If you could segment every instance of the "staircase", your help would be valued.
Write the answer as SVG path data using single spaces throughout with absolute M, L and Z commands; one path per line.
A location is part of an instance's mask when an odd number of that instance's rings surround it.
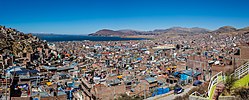
M 212 99 L 214 96 L 214 94 L 218 94 L 214 91 L 219 91 L 219 89 L 217 90 L 216 88 L 218 83 L 219 85 L 221 81 L 222 83 L 224 80 L 225 79 L 223 74 L 222 71 L 218 73 L 212 77 L 209 83 L 208 90 L 208 96 L 210 100 L 212 100 Z
M 223 81 L 225 80 L 225 76 L 222 75 L 222 72 L 219 73 L 212 77 L 213 79 L 212 78 L 209 85 L 210 87 L 208 89 L 208 93 L 209 99 L 216 100 L 217 100 L 219 96 L 223 91 L 225 87 Z M 249 74 L 249 62 L 246 62 L 246 63 L 242 65 L 238 68 L 235 70 L 233 74 L 230 74 L 239 80 L 240 79 L 246 75 Z
M 224 85 L 225 77 L 222 72 L 220 72 L 218 73 L 211 78 L 209 83 L 208 90 L 208 98 L 204 98 L 202 97 L 203 100 L 209 99 L 210 100 L 217 100 L 219 96 L 223 91 L 225 87 Z M 235 70 L 233 74 L 230 75 L 232 75 L 239 80 L 245 76 L 248 76 L 249 72 L 249 62 L 246 62 L 246 63 L 242 65 L 238 68 Z M 200 97 L 196 95 L 197 93 L 195 92 L 193 93 L 192 93 L 190 97 L 197 98 L 198 98 Z
M 212 100 L 218 100 L 218 98 L 220 95 L 224 90 L 225 86 L 223 82 L 221 82 L 217 84 L 213 95 Z

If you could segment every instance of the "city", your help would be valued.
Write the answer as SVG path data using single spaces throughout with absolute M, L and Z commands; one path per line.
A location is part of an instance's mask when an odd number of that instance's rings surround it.
M 34 1 L 28 0 L 2 0 L 0 4 L 1 13 L 0 24 L 0 100 L 248 100 L 249 96 L 249 24 L 248 1 L 240 0 L 210 0 L 206 1 L 194 0 L 93 0 L 38 0 Z
M 228 77 L 232 73 L 236 74 L 236 70 L 245 64 L 246 68 L 244 72 L 239 71 L 241 80 L 244 77 L 248 79 L 248 61 L 249 57 L 248 53 L 249 49 L 249 30 L 243 30 L 219 34 L 212 33 L 193 35 L 169 35 L 170 38 L 162 37 L 158 39 L 122 41 L 81 41 L 53 42 L 49 43 L 29 34 L 24 34 L 14 29 L 8 28 L 1 26 L 1 44 L 6 44 L 1 46 L 0 62 L 2 71 L 1 78 L 1 89 L 2 97 L 11 98 L 26 97 L 39 98 L 42 100 L 50 100 L 49 98 L 56 98 L 60 100 L 69 99 L 85 100 L 96 99 L 110 100 L 111 99 L 117 99 L 125 95 L 139 99 L 164 99 L 168 97 L 171 99 L 178 98 L 186 94 L 190 97 L 189 91 L 203 93 L 203 97 L 210 98 L 215 98 L 221 95 L 228 95 L 225 81 L 216 84 L 216 88 L 221 84 L 221 93 L 214 90 L 209 90 L 208 86 L 212 80 L 212 77 L 220 73 L 224 76 Z M 248 86 L 248 80 L 247 82 L 234 87 Z M 209 91 L 213 91 L 212 95 Z M 203 88 L 200 90 L 197 88 Z

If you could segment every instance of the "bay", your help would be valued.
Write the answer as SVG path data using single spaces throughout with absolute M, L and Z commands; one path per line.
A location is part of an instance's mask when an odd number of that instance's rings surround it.
M 113 37 L 97 36 L 92 36 L 76 35 L 37 35 L 36 33 L 35 37 L 36 36 L 42 40 L 45 40 L 49 42 L 53 42 L 66 41 L 82 41 L 86 40 L 93 41 L 120 41 L 135 40 L 146 40 L 143 38 L 129 38 Z

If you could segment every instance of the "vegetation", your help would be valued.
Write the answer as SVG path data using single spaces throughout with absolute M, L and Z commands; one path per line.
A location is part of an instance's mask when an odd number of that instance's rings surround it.
M 224 95 L 231 95 L 231 91 L 233 86 L 237 80 L 234 76 L 228 75 L 227 75 L 224 83 L 225 87 L 223 94 Z
M 244 86 L 248 86 L 249 80 L 248 81 L 249 77 L 249 74 L 240 79 L 235 82 L 232 88 L 236 89 L 236 88 Z
M 243 87 L 235 89 L 234 93 L 235 95 L 236 96 L 243 100 L 247 100 L 249 97 L 249 87 Z

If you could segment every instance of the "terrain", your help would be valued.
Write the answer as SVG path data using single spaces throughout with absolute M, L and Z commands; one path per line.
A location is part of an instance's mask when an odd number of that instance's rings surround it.
M 146 35 L 152 36 L 151 35 L 155 36 L 169 34 L 173 34 L 190 35 L 197 34 L 214 33 L 216 34 L 221 33 L 228 33 L 237 32 L 239 33 L 248 32 L 249 28 L 249 27 L 241 28 L 242 29 L 237 29 L 231 26 L 224 26 L 214 30 L 210 30 L 203 28 L 196 27 L 190 28 L 178 27 L 174 27 L 166 29 L 156 29 L 152 31 L 145 31 L 129 30 L 130 29 L 123 30 L 119 30 L 103 29 L 98 31 L 94 33 L 89 34 L 89 36 L 111 36 L 128 37 L 146 37 Z
M 24 34 L 24 33 L 19 31 L 15 29 L 9 28 L 3 27 L 5 26 L 0 26 L 0 54 L 5 53 L 10 54 L 14 54 L 16 56 L 20 53 L 31 53 L 35 51 L 38 47 L 43 48 L 48 48 L 47 45 L 47 43 L 45 41 L 41 40 L 35 36 L 34 36 L 31 34 Z

